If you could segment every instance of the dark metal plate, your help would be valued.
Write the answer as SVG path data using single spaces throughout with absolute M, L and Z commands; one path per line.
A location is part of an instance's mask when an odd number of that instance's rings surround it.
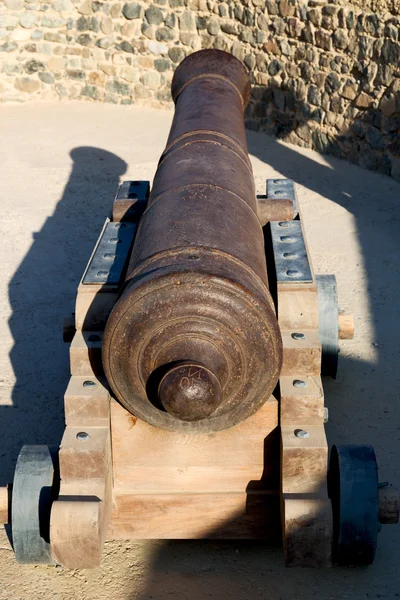
M 83 278 L 83 284 L 104 284 L 119 285 L 122 280 L 126 265 L 137 229 L 137 224 L 129 222 L 109 222 L 105 228 Z
M 312 275 L 307 253 L 300 221 L 297 219 L 292 221 L 272 222 L 270 223 L 276 273 L 278 283 L 300 282 L 304 283 L 308 282 L 312 282 Z

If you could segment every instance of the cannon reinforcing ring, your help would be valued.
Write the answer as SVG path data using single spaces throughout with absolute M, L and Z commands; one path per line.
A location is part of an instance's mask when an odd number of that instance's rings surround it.
M 17 561 L 23 564 L 54 564 L 50 551 L 50 544 L 49 535 L 51 506 L 55 495 L 58 491 L 58 447 L 24 445 L 20 451 L 16 465 L 12 493 L 12 531 L 13 545 Z

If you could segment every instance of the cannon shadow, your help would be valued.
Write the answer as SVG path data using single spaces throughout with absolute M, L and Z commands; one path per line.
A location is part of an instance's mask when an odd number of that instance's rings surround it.
M 8 322 L 13 341 L 10 357 L 15 377 L 15 384 L 12 391 L 12 406 L 0 406 L 0 456 L 0 486 L 12 481 L 16 459 L 23 444 L 36 444 L 59 445 L 64 427 L 63 398 L 69 376 L 68 346 L 62 342 L 63 319 L 74 311 L 76 289 L 102 225 L 110 210 L 111 200 L 127 167 L 126 163 L 113 153 L 94 147 L 79 147 L 72 150 L 70 154 L 73 162 L 69 180 L 53 214 L 47 218 L 40 232 L 34 234 L 31 247 L 13 276 L 9 284 L 9 301 L 13 312 Z

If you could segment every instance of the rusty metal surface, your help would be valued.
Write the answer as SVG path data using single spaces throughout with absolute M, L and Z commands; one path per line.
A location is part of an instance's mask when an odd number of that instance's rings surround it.
M 257 197 L 257 211 L 258 217 L 262 225 L 272 221 L 289 221 L 293 219 L 293 202 L 288 199 L 277 200 L 264 197 Z
M 243 65 L 231 55 L 213 49 L 192 54 L 176 69 L 171 89 L 177 106 L 166 149 L 161 157 L 146 210 L 142 216 L 127 273 L 125 288 L 108 321 L 103 342 L 103 362 L 106 375 L 117 398 L 132 413 L 158 427 L 187 432 L 209 432 L 232 426 L 254 413 L 268 398 L 276 385 L 282 361 L 282 344 L 273 304 L 268 288 L 262 229 L 258 218 L 253 175 L 247 152 L 243 113 L 250 94 L 249 78 Z

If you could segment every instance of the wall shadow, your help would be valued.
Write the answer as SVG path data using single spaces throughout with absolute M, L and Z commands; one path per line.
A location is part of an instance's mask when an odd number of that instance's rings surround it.
M 325 82 L 325 88 L 320 89 L 315 85 L 311 85 L 306 99 L 304 83 L 312 84 L 307 78 L 307 68 L 303 79 L 297 82 L 289 79 L 280 86 L 274 85 L 267 87 L 253 86 L 251 99 L 246 110 L 246 125 L 248 129 L 263 132 L 273 136 L 304 147 L 309 147 L 318 152 L 340 158 L 369 170 L 377 171 L 386 175 L 391 175 L 400 180 L 400 143 L 398 134 L 400 127 L 400 95 L 394 91 L 395 84 L 388 86 L 384 97 L 379 107 L 374 109 L 369 103 L 361 107 L 354 98 L 350 103 L 337 93 L 337 74 L 331 71 Z M 369 89 L 365 81 L 361 85 L 360 91 Z M 358 72 L 357 76 L 362 80 L 365 74 Z M 345 120 L 350 121 L 350 127 L 344 126 Z
M 48 217 L 40 232 L 34 233 L 31 247 L 9 283 L 9 299 L 12 310 L 9 326 L 14 342 L 10 357 L 16 380 L 12 393 L 12 406 L 0 406 L 1 433 L 0 438 L 0 485 L 11 482 L 17 457 L 23 444 L 59 444 L 64 427 L 63 398 L 69 376 L 68 346 L 62 340 L 63 318 L 73 311 L 77 286 L 102 225 L 111 208 L 111 202 L 127 166 L 119 157 L 107 151 L 93 147 L 77 147 L 71 151 L 72 168 L 68 182 L 52 216 Z
M 400 334 L 399 315 L 400 311 L 394 299 L 400 294 L 400 274 L 396 257 L 400 251 L 399 232 L 400 217 L 398 208 L 400 185 L 382 175 L 372 174 L 359 167 L 349 167 L 347 161 L 339 160 L 340 145 L 359 134 L 357 152 L 363 153 L 363 141 L 360 136 L 366 136 L 372 125 L 385 119 L 380 110 L 365 110 L 362 117 L 352 123 L 351 129 L 338 138 L 321 137 L 321 132 L 314 132 L 321 141 L 319 149 L 328 165 L 320 164 L 303 154 L 266 136 L 248 132 L 249 153 L 273 168 L 283 176 L 329 200 L 352 214 L 355 222 L 354 233 L 361 250 L 364 264 L 359 266 L 365 273 L 373 333 L 372 343 L 375 349 L 376 360 L 374 365 L 348 358 L 340 361 L 338 382 L 326 380 L 326 395 L 334 399 L 334 404 L 343 414 L 350 410 L 356 421 L 373 398 L 381 398 L 379 410 L 372 420 L 381 418 L 380 411 L 394 411 L 396 404 L 395 384 L 398 380 L 397 358 L 400 352 L 396 334 Z M 291 134 L 300 125 L 293 115 L 304 113 L 303 126 L 308 128 L 314 117 L 307 112 L 308 108 L 289 90 L 278 92 L 284 94 L 283 104 L 293 107 L 292 118 L 279 110 L 276 89 L 259 89 L 254 92 L 260 107 L 267 102 L 277 113 L 278 125 L 274 126 L 274 135 L 283 140 L 291 140 Z M 369 165 L 366 157 L 365 166 L 387 172 L 381 149 L 377 149 L 377 164 Z M 382 381 L 393 382 L 393 387 L 389 386 L 382 398 Z M 395 136 L 391 133 L 393 150 L 398 144 L 398 129 Z M 328 232 L 329 242 L 334 241 L 335 231 L 333 222 L 332 233 Z M 391 129 L 400 117 L 388 119 Z M 343 261 L 341 247 L 337 248 L 338 260 Z M 386 190 L 385 194 L 380 193 L 379 179 Z M 371 186 L 376 192 L 376 197 L 371 200 Z M 356 313 L 357 307 L 346 307 Z

